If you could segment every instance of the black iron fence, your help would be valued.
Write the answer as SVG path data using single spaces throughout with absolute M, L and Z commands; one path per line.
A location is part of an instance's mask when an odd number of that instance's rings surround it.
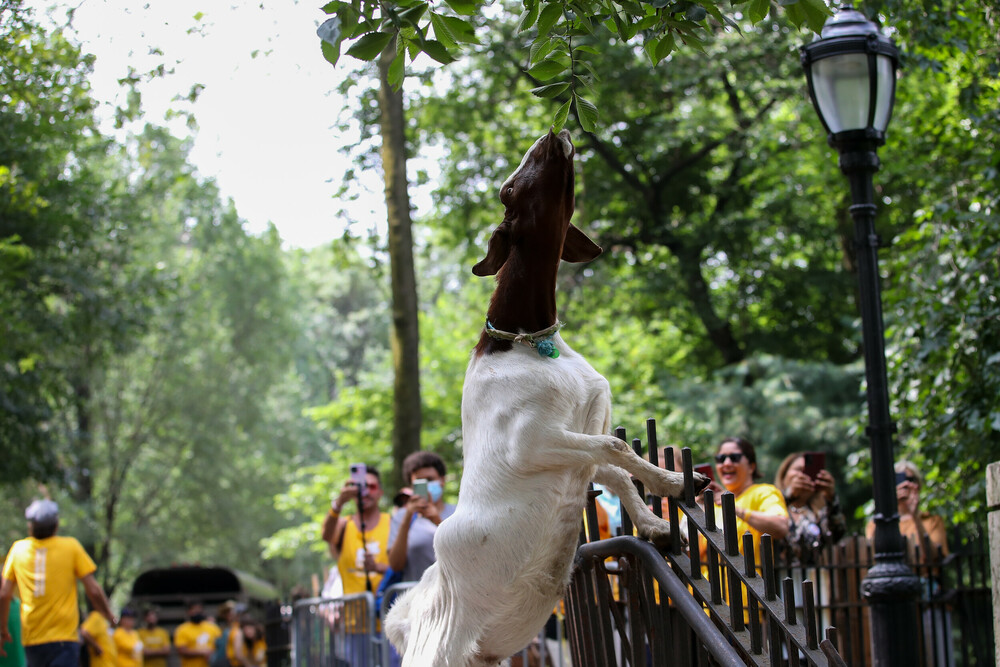
M 910 549 L 910 566 L 921 579 L 922 594 L 918 604 L 919 624 L 917 641 L 921 654 L 921 665 L 929 667 L 981 667 L 995 664 L 988 540 L 984 532 L 972 531 L 954 536 L 949 554 L 937 553 L 928 555 L 917 548 Z M 854 665 L 871 665 L 868 608 L 860 593 L 860 583 L 873 561 L 871 546 L 863 536 L 850 536 L 822 551 L 816 563 L 805 567 L 791 565 L 778 558 L 778 575 L 791 577 L 796 582 L 810 580 L 816 583 L 816 607 L 822 626 L 835 626 L 838 630 L 840 652 L 848 663 Z
M 567 625 L 574 665 L 660 665 L 662 656 L 669 656 L 671 665 L 871 665 L 868 606 L 860 594 L 861 583 L 874 559 L 867 539 L 854 535 L 823 551 L 812 566 L 790 565 L 765 534 L 758 557 L 749 534 L 736 541 L 734 496 L 723 493 L 723 531 L 716 524 L 714 512 L 705 513 L 694 499 L 689 449 L 682 452 L 687 489 L 683 501 L 669 501 L 669 519 L 675 527 L 672 542 L 664 551 L 630 536 L 597 541 L 596 531 L 582 533 L 576 572 L 567 596 Z M 976 667 L 995 664 L 988 540 L 981 531 L 954 537 L 950 554 L 926 554 L 911 548 L 911 566 L 920 577 L 924 591 L 918 605 L 920 667 Z M 651 462 L 656 463 L 655 423 L 647 424 Z M 624 533 L 631 534 L 631 520 L 622 509 Z M 598 525 L 591 498 L 587 524 Z M 672 468 L 673 452 L 667 447 L 665 467 Z M 654 511 L 660 508 L 659 498 L 651 498 Z M 714 503 L 710 492 L 706 492 L 706 507 Z M 633 448 L 641 454 L 641 442 L 633 440 Z

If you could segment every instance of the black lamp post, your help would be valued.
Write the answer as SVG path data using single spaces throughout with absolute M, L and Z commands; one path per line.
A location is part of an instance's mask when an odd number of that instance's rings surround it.
M 848 5 L 826 21 L 820 37 L 800 50 L 811 99 L 828 134 L 828 142 L 840 153 L 840 166 L 850 183 L 852 202 L 850 212 L 855 224 L 860 303 L 866 375 L 869 424 L 866 431 L 870 441 L 875 509 L 874 565 L 862 583 L 862 591 L 870 606 L 872 655 L 875 666 L 909 666 L 919 664 L 916 600 L 920 589 L 919 580 L 905 562 L 905 543 L 900 533 L 895 484 L 893 446 L 894 423 L 890 417 L 878 264 L 879 239 L 874 226 L 875 212 L 873 174 L 880 168 L 876 150 L 883 144 L 894 101 L 898 51 L 892 41 L 880 33 L 877 26 Z

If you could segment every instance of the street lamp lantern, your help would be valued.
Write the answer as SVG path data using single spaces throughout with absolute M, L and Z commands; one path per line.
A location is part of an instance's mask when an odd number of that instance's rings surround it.
M 830 144 L 836 147 L 846 142 L 866 140 L 882 146 L 894 103 L 898 52 L 892 41 L 881 33 L 876 25 L 855 9 L 846 6 L 825 23 L 819 38 L 802 48 L 802 62 L 805 70 L 810 96 L 822 123 L 830 136 Z
M 890 416 L 878 259 L 879 240 L 874 224 L 876 210 L 873 177 L 880 166 L 876 150 L 884 142 L 894 103 L 898 50 L 873 22 L 852 7 L 844 7 L 826 22 L 818 39 L 800 49 L 812 102 L 828 135 L 829 144 L 838 150 L 841 168 L 850 184 L 857 256 L 858 292 L 862 328 L 869 424 L 867 428 L 871 452 L 874 507 L 874 564 L 862 583 L 862 592 L 870 607 L 872 659 L 877 667 L 920 665 L 916 603 L 920 588 L 919 579 L 906 564 L 906 544 L 900 533 L 894 470 L 893 437 L 896 427 Z

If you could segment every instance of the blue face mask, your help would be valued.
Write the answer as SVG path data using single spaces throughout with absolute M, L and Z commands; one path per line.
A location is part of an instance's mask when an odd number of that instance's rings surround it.
M 428 493 L 432 502 L 437 502 L 443 497 L 443 488 L 441 482 L 436 480 L 428 481 L 427 488 Z

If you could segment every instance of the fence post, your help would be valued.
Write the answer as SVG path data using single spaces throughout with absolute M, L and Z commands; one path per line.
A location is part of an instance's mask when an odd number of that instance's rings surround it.
M 993 608 L 994 612 L 993 616 L 996 664 L 1000 666 L 1000 462 L 995 462 L 988 465 L 986 474 L 987 490 L 988 528 L 990 550 Z

